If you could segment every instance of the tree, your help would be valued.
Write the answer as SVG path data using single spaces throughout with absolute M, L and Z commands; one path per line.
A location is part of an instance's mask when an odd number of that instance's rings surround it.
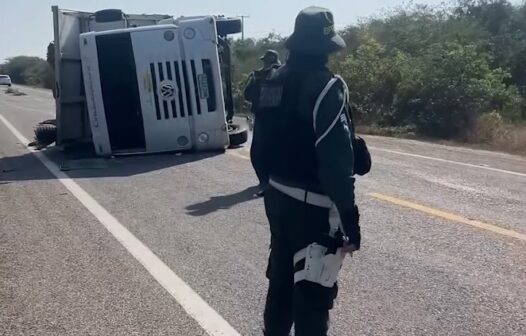
M 50 88 L 52 87 L 51 70 L 47 62 L 39 57 L 21 56 L 16 56 L 18 57 L 9 58 L 4 64 L 0 65 L 0 72 L 8 74 L 14 83 L 36 86 Z
M 478 117 L 484 113 L 497 110 L 510 119 L 516 119 L 520 112 L 522 101 L 517 89 L 504 83 L 509 74 L 499 68 L 491 69 L 488 55 L 480 51 L 476 45 L 464 45 L 454 42 L 446 42 L 432 45 L 422 56 L 415 58 L 407 69 L 406 75 L 400 83 L 397 94 L 395 109 L 409 112 L 407 122 L 413 123 L 422 134 L 438 137 L 465 139 Z

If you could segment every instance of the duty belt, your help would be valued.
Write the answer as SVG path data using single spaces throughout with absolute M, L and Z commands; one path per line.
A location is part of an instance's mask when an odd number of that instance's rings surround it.
M 333 203 L 328 196 L 312 192 L 305 189 L 290 186 L 277 182 L 271 178 L 269 184 L 279 191 L 301 202 L 303 202 L 320 207 L 331 209 L 333 207 Z

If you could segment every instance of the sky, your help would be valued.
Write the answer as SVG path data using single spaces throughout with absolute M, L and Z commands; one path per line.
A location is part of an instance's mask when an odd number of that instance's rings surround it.
M 361 19 L 381 14 L 388 10 L 408 3 L 408 0 L 329 0 L 314 2 L 310 0 L 214 0 L 112 0 L 0 0 L 0 63 L 4 62 L 6 58 L 21 55 L 27 55 L 45 57 L 46 46 L 53 38 L 51 5 L 57 5 L 62 8 L 93 12 L 101 9 L 112 8 L 118 8 L 129 14 L 168 14 L 176 16 L 183 16 L 214 14 L 223 14 L 227 16 L 247 15 L 250 17 L 245 20 L 245 36 L 250 37 L 261 37 L 273 32 L 286 36 L 292 32 L 295 17 L 300 10 L 311 5 L 323 6 L 332 10 L 335 16 L 336 28 L 342 28 Z M 414 2 L 436 6 L 445 0 L 415 0 Z

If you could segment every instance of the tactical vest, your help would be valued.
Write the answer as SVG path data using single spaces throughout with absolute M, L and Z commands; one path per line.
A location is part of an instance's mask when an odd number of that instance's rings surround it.
M 261 89 L 262 84 L 267 80 L 271 73 L 280 67 L 279 65 L 273 65 L 269 68 L 263 68 L 259 70 L 254 71 L 253 75 L 254 77 L 254 82 L 249 84 L 253 86 L 253 95 L 250 97 L 245 97 L 251 104 L 251 111 L 255 114 L 257 114 L 259 103 L 259 93 Z
M 266 166 L 271 177 L 283 183 L 319 192 L 321 191 L 318 175 L 318 163 L 315 145 L 316 137 L 313 127 L 313 110 L 318 94 L 308 94 L 309 90 L 305 90 L 316 76 L 312 76 L 312 73 L 289 68 L 285 65 L 271 74 L 269 78 L 262 86 L 260 94 L 260 103 L 258 111 L 258 120 L 263 140 L 262 149 Z M 328 71 L 326 77 L 330 77 Z

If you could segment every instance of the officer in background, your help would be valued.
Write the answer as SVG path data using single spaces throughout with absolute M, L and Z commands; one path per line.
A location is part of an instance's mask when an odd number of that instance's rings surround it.
M 269 285 L 264 316 L 265 336 L 287 336 L 294 322 L 296 336 L 327 336 L 330 309 L 337 294 L 337 277 L 345 255 L 360 248 L 359 214 L 354 195 L 355 154 L 353 148 L 355 141 L 351 120 L 347 86 L 342 78 L 331 73 L 327 67 L 329 54 L 344 49 L 345 41 L 335 33 L 333 15 L 329 10 L 317 7 L 309 7 L 300 12 L 296 19 L 294 31 L 285 44 L 290 53 L 285 65 L 273 71 L 262 87 L 257 114 L 263 136 L 263 152 L 269 163 L 270 188 L 265 192 L 265 207 L 271 230 L 271 249 L 267 274 Z M 342 335 L 352 334 L 345 330 Z
M 249 81 L 244 92 L 245 99 L 251 103 L 251 110 L 254 115 L 254 122 L 253 137 L 250 154 L 252 164 L 259 181 L 258 191 L 255 195 L 261 197 L 268 186 L 269 178 L 261 154 L 261 133 L 258 126 L 256 112 L 258 107 L 261 85 L 265 80 L 270 72 L 274 69 L 278 68 L 281 64 L 278 52 L 274 50 L 267 50 L 261 58 L 264 67 L 251 73 L 249 77 Z

